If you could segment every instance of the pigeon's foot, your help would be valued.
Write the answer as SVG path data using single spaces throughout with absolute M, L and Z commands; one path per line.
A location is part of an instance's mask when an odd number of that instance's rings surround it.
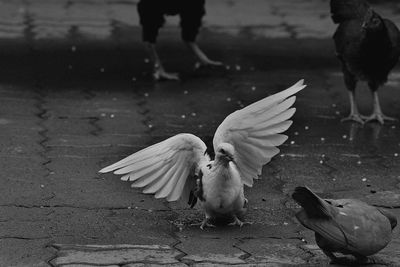
M 353 113 L 349 115 L 349 116 L 342 119 L 341 122 L 352 121 L 359 122 L 357 123 L 364 124 L 364 121 L 361 115 L 356 113 Z
M 236 216 L 235 215 L 234 220 L 233 222 L 228 224 L 228 225 L 233 226 L 239 225 L 237 226 L 241 227 L 243 227 L 241 226 L 248 224 L 246 225 L 251 225 L 254 223 L 250 222 L 243 222 Z
M 373 258 L 369 258 L 365 256 L 363 256 L 359 255 L 361 256 L 356 256 L 356 259 L 358 263 L 365 264 L 375 264 L 375 260 Z
M 365 119 L 366 122 L 374 121 L 378 121 L 379 123 L 384 124 L 384 121 L 397 121 L 397 118 L 386 116 L 385 114 L 381 113 L 374 113 L 369 116 L 364 116 L 361 118 Z
M 324 249 L 322 249 L 323 253 L 330 258 L 331 262 L 332 263 L 333 263 L 339 260 L 339 258 L 335 256 L 332 252 Z
M 209 218 L 205 218 L 201 223 L 195 224 L 191 224 L 191 226 L 196 226 L 200 225 L 200 229 L 203 230 L 204 230 L 205 227 L 209 227 L 213 228 L 217 227 L 209 222 Z
M 216 226 L 212 224 L 206 219 L 205 219 L 200 223 L 194 223 L 189 225 L 192 226 L 200 226 L 200 229 L 203 230 L 204 230 L 205 227 L 208 227 L 215 228 Z
M 179 80 L 179 76 L 178 73 L 171 73 L 167 72 L 163 69 L 156 69 L 154 73 L 153 72 L 154 79 L 158 81 L 163 80 Z

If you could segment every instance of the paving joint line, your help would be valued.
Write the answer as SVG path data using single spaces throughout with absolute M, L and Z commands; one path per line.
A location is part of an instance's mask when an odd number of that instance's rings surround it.
M 244 252 L 242 253 L 246 253 L 238 258 L 245 261 L 247 261 L 245 260 L 249 258 L 253 255 L 252 254 L 239 246 L 240 244 L 244 244 L 245 240 L 244 242 L 243 238 L 235 238 L 236 242 L 232 245 L 232 247 L 238 249 L 238 250 Z

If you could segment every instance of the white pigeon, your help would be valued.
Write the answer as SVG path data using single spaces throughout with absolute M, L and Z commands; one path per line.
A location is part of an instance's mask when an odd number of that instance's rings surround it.
M 144 188 L 143 193 L 150 194 L 155 194 L 155 198 L 164 198 L 168 201 L 187 200 L 194 205 L 198 197 L 205 214 L 205 218 L 199 227 L 212 226 L 209 219 L 224 218 L 231 218 L 234 224 L 242 226 L 243 222 L 238 218 L 247 210 L 247 200 L 244 196 L 244 185 L 251 187 L 254 179 L 261 175 L 262 167 L 272 159 L 280 150 L 276 147 L 287 141 L 287 136 L 280 134 L 288 129 L 293 122 L 289 120 L 295 112 L 295 108 L 291 108 L 295 101 L 296 96 L 292 96 L 304 88 L 302 79 L 291 87 L 283 91 L 265 98 L 229 115 L 216 130 L 213 141 L 215 160 L 211 161 L 206 152 L 206 145 L 200 138 L 192 134 L 184 133 L 176 135 L 139 151 L 99 171 L 103 173 L 114 171 L 114 174 L 123 175 L 120 180 L 133 182 L 132 187 Z

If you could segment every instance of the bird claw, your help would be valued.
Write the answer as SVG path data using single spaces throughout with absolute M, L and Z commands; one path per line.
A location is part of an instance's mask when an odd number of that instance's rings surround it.
M 342 119 L 341 118 L 341 122 L 352 121 L 359 123 L 363 125 L 364 123 L 364 121 L 361 115 L 357 114 L 350 114 L 349 116 Z
M 390 117 L 385 115 L 382 113 L 374 113 L 369 116 L 362 116 L 363 120 L 364 118 L 366 122 L 377 121 L 381 124 L 384 124 L 384 121 L 397 121 L 397 118 Z
M 204 230 L 205 227 L 215 228 L 216 226 L 212 224 L 207 221 L 205 222 L 204 222 L 200 225 L 200 229 L 203 230 Z
M 234 226 L 238 225 L 240 228 L 244 226 L 245 225 L 251 225 L 254 223 L 252 222 L 243 222 L 239 219 L 236 216 L 233 222 L 228 224 L 230 226 Z
M 189 226 L 199 226 L 200 224 L 200 229 L 203 230 L 204 230 L 205 227 L 208 227 L 215 228 L 216 226 L 210 223 L 209 224 L 209 220 L 210 219 L 206 218 L 200 223 L 189 224 L 191 225 Z
M 336 259 L 331 259 L 330 264 L 335 265 L 340 265 L 347 266 L 351 263 L 349 259 L 345 258 L 334 258 Z
M 371 257 L 371 258 L 364 256 L 360 256 L 362 257 L 356 257 L 357 262 L 363 264 L 375 264 L 377 263 L 374 258 Z
M 171 73 L 164 71 L 166 70 L 161 69 L 157 69 L 153 74 L 155 80 L 159 81 L 160 80 L 179 80 L 179 74 L 177 73 Z

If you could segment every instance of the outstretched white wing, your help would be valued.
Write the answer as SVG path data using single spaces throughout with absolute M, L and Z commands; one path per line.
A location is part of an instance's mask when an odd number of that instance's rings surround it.
M 218 146 L 223 143 L 228 143 L 234 146 L 235 152 L 234 159 L 240 171 L 243 183 L 248 186 L 252 186 L 253 180 L 261 174 L 262 166 L 269 162 L 279 151 L 277 147 L 287 140 L 287 136 L 280 134 L 289 128 L 292 123 L 289 119 L 295 112 L 295 108 L 289 108 L 295 103 L 295 97 L 293 95 L 304 88 L 302 79 L 293 86 L 283 91 L 263 99 L 231 114 L 225 119 L 217 129 L 213 141 L 214 150 L 217 150 Z
M 155 194 L 155 198 L 165 198 L 169 201 L 176 201 L 181 197 L 185 187 L 194 185 L 193 176 L 195 172 L 199 170 L 199 167 L 203 160 L 209 160 L 205 154 L 206 146 L 202 140 L 194 135 L 190 134 L 179 134 L 137 152 L 116 163 L 102 169 L 98 172 L 104 173 L 114 171 L 114 174 L 122 174 L 121 180 L 128 181 L 133 181 L 132 187 L 144 187 L 143 193 Z

